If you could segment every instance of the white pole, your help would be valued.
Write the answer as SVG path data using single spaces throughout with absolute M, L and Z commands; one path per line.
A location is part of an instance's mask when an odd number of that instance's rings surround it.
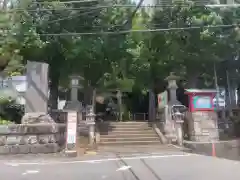
M 214 75 L 215 83 L 215 87 L 217 91 L 216 97 L 216 101 L 217 109 L 219 108 L 219 89 L 218 84 L 217 75 L 215 63 L 214 61 Z

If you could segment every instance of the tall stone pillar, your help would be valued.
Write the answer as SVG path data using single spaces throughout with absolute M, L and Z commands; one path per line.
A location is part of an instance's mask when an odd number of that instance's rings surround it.
M 48 93 L 49 89 L 48 86 L 48 64 L 44 63 L 29 61 L 27 63 L 27 90 L 25 94 L 25 98 L 26 102 L 25 107 L 25 113 L 30 113 L 41 112 L 47 114 L 48 104 Z

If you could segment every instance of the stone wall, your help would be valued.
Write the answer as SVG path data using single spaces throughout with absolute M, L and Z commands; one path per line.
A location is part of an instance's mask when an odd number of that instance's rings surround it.
M 208 142 L 219 140 L 219 139 L 218 118 L 216 113 L 214 112 L 191 112 L 193 113 L 188 112 L 187 115 L 188 127 L 190 139 L 192 141 L 203 142 L 210 141 Z
M 0 155 L 7 154 L 22 154 L 35 153 L 33 154 L 40 153 L 53 153 L 61 151 L 64 147 L 65 143 L 65 139 L 66 125 L 64 124 L 14 124 L 12 125 L 0 125 Z

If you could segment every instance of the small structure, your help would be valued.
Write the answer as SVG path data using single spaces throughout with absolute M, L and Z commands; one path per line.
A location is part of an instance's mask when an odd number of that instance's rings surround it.
M 188 131 L 189 136 L 192 141 L 208 142 L 214 141 L 219 139 L 218 126 L 217 120 L 218 118 L 214 108 L 214 104 L 213 100 L 217 92 L 216 90 L 198 89 L 187 89 L 186 92 L 189 98 L 189 111 L 187 115 Z
M 209 90 L 191 89 L 187 89 L 186 92 L 189 98 L 189 110 L 190 112 L 201 111 L 214 111 L 214 98 L 217 92 L 216 90 Z

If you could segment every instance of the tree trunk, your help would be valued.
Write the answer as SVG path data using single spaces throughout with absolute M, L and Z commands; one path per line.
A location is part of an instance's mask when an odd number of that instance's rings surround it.
M 117 100 L 119 111 L 119 121 L 122 121 L 123 120 L 123 116 L 122 103 L 122 93 L 119 89 L 117 93 L 117 94 L 116 98 L 117 96 Z
M 93 94 L 93 90 L 94 90 L 92 86 L 88 84 L 87 83 L 84 87 L 84 104 L 87 105 L 91 105 L 92 103 Z
M 95 113 L 96 113 L 96 88 L 93 88 L 92 101 L 92 106 Z
M 49 90 L 50 88 L 50 95 L 49 99 L 50 103 L 52 109 L 58 109 L 58 91 L 60 76 L 60 72 L 58 68 L 57 70 L 55 66 L 53 70 L 53 68 L 54 67 L 50 66 L 50 71 L 49 75 L 50 83 Z
M 188 78 L 187 88 L 197 88 L 198 84 L 198 79 L 199 75 L 197 74 L 191 74 L 193 75 L 189 75 Z

